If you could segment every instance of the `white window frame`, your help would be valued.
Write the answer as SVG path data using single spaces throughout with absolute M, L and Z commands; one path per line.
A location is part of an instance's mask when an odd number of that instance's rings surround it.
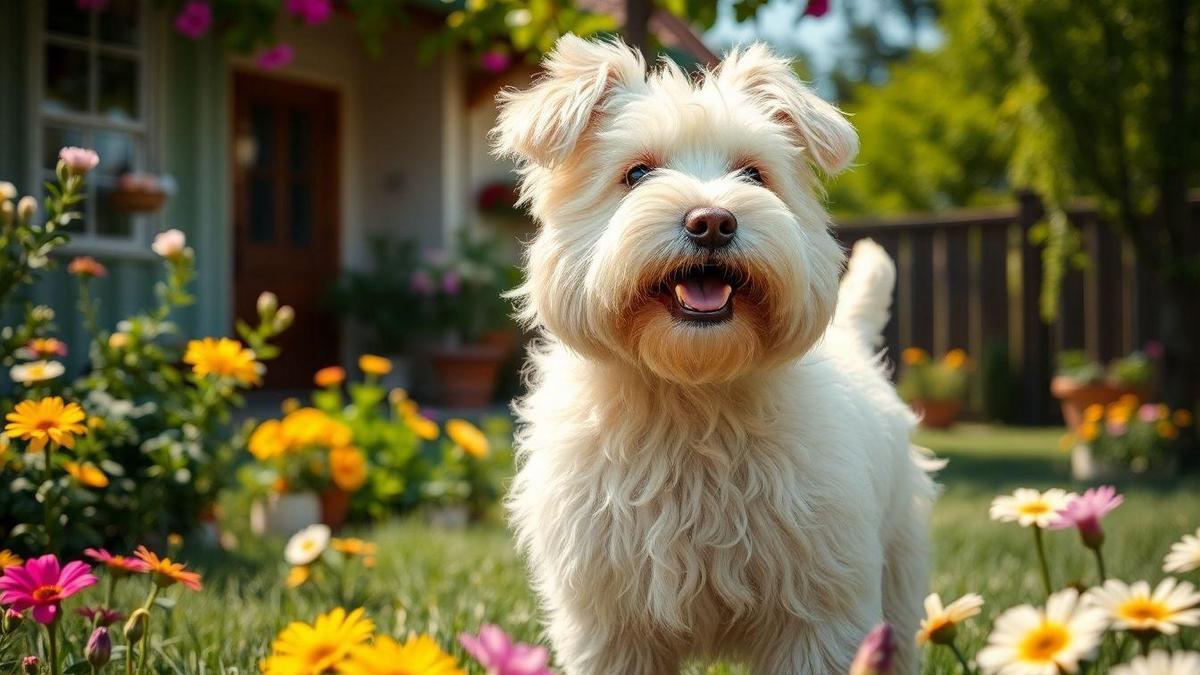
M 29 53 L 29 114 L 31 143 L 29 157 L 30 193 L 40 194 L 42 183 L 53 178 L 53 173 L 40 165 L 45 154 L 43 129 L 48 124 L 90 133 L 116 131 L 134 135 L 134 162 L 137 171 L 156 173 L 160 172 L 161 142 L 157 113 L 156 76 L 161 34 L 155 29 L 159 15 L 148 0 L 139 0 L 138 46 L 126 47 L 100 42 L 96 29 L 97 17 L 92 13 L 90 34 L 86 37 L 52 34 L 46 28 L 47 3 L 42 0 L 34 0 L 28 17 Z M 98 113 L 57 112 L 45 110 L 42 105 L 45 94 L 45 53 L 47 45 L 62 45 L 86 51 L 89 60 L 88 109 L 95 109 L 99 78 L 98 57 L 107 54 L 134 60 L 137 64 L 139 121 L 133 122 L 110 119 Z M 84 231 L 71 231 L 69 243 L 60 250 L 67 254 L 83 253 L 126 258 L 153 258 L 148 246 L 150 233 L 156 231 L 159 218 L 158 214 L 138 214 L 130 216 L 130 233 L 126 236 L 96 234 L 97 200 L 88 198 L 82 206 Z

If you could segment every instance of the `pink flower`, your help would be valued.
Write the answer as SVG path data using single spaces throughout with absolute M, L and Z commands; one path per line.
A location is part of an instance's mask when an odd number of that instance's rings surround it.
M 71 146 L 61 148 L 59 155 L 60 161 L 64 162 L 70 173 L 74 175 L 84 175 L 93 169 L 98 165 L 100 160 L 98 155 L 94 150 Z
M 1140 420 L 1150 423 L 1158 421 L 1160 414 L 1160 409 L 1158 405 L 1146 403 L 1139 408 L 1138 415 Z
M 445 294 L 453 296 L 458 294 L 461 288 L 461 278 L 455 271 L 448 271 L 443 275 L 442 282 L 442 289 Z
M 897 645 L 893 631 L 889 625 L 885 623 L 877 626 L 865 637 L 850 667 L 849 675 L 888 675 L 892 671 Z
M 183 254 L 186 247 L 186 237 L 184 233 L 177 229 L 170 229 L 156 235 L 151 246 L 152 250 L 161 257 L 169 259 L 173 259 Z
M 279 43 L 272 47 L 265 50 L 258 55 L 256 62 L 259 67 L 265 70 L 273 70 L 290 64 L 294 59 L 295 53 L 292 47 L 284 43 Z
M 310 25 L 315 25 L 323 23 L 329 19 L 333 11 L 331 0 L 287 0 L 287 11 L 300 18 Z
M 1125 434 L 1127 430 L 1127 426 L 1126 423 L 1116 420 L 1111 420 L 1106 423 L 1106 430 L 1110 435 L 1119 437 Z
M 148 572 L 150 568 L 148 564 L 137 558 L 118 555 L 114 555 L 104 549 L 87 548 L 84 552 L 86 556 L 104 565 L 113 574 L 119 576 Z
M 467 652 L 479 662 L 486 670 L 487 675 L 553 675 L 548 667 L 549 655 L 545 648 L 521 643 L 516 643 L 499 627 L 489 624 L 481 627 L 478 636 L 463 633 L 459 635 L 459 641 Z
M 81 607 L 76 610 L 77 614 L 91 621 L 95 621 L 98 626 L 108 626 L 121 621 L 125 618 L 121 611 L 97 606 L 98 607 Z
M 433 294 L 434 288 L 433 281 L 429 273 L 423 270 L 417 270 L 410 275 L 409 284 L 410 290 L 421 296 L 427 297 Z
M 821 17 L 828 13 L 830 6 L 829 0 L 809 0 L 803 12 L 803 16 Z
M 205 0 L 189 0 L 176 17 L 174 25 L 178 32 L 194 40 L 201 38 L 208 32 L 212 24 L 212 11 L 210 5 Z
M 480 64 L 483 69 L 492 73 L 501 73 L 507 69 L 511 60 L 509 55 L 505 52 L 497 50 L 491 50 L 482 54 L 480 58 Z
M 1073 498 L 1058 513 L 1056 519 L 1049 524 L 1048 529 L 1065 529 L 1071 527 L 1077 527 L 1086 546 L 1096 549 L 1104 542 L 1104 533 L 1100 523 L 1101 519 L 1123 503 L 1123 496 L 1117 494 L 1113 486 L 1102 486 L 1097 488 L 1088 489 L 1084 494 Z
M 54 554 L 48 554 L 27 561 L 21 566 L 8 567 L 0 579 L 0 603 L 8 605 L 19 612 L 32 607 L 32 616 L 38 623 L 47 624 L 53 622 L 58 615 L 59 605 L 63 600 L 96 583 L 98 579 L 90 572 L 91 568 L 83 562 L 73 561 L 62 567 Z

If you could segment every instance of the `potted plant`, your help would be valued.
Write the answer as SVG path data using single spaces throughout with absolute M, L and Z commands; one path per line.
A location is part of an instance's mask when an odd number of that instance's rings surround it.
M 1170 411 L 1164 404 L 1143 403 L 1134 394 L 1125 394 L 1109 404 L 1092 403 L 1082 411 L 1080 425 L 1067 437 L 1072 449 L 1071 459 L 1072 473 L 1077 480 L 1088 481 L 1117 479 L 1129 473 L 1140 474 L 1152 473 L 1171 474 L 1175 471 L 1177 453 L 1171 452 L 1180 435 L 1180 429 L 1191 426 L 1193 420 L 1190 412 L 1185 410 Z
M 1143 352 L 1136 351 L 1125 357 L 1112 361 L 1106 369 L 1099 362 L 1089 359 L 1082 350 L 1068 350 L 1058 354 L 1056 358 L 1057 367 L 1055 376 L 1051 379 L 1051 392 L 1060 402 L 1064 421 L 1070 430 L 1078 430 L 1083 422 L 1083 411 L 1094 405 L 1106 406 L 1119 400 L 1122 396 L 1131 395 L 1143 400 L 1148 398 L 1148 392 L 1153 376 L 1152 362 Z
M 970 361 L 964 350 L 952 349 L 939 359 L 934 361 L 923 349 L 911 347 L 902 351 L 903 373 L 897 385 L 898 394 L 921 416 L 921 423 L 926 427 L 941 428 L 951 426 L 959 415 L 967 389 Z
M 131 172 L 122 174 L 118 178 L 116 187 L 109 198 L 114 208 L 120 212 L 129 214 L 156 213 L 161 209 L 175 189 L 174 180 L 169 176 L 156 176 L 151 174 Z
M 431 357 L 437 375 L 443 404 L 450 407 L 465 408 L 483 407 L 492 402 L 500 368 L 516 344 L 516 330 L 508 315 L 511 307 L 502 298 L 503 292 L 515 285 L 517 278 L 516 268 L 501 257 L 500 248 L 492 237 L 472 237 L 463 232 L 453 254 L 430 252 L 424 256 L 423 265 L 414 271 L 411 285 L 420 296 L 419 306 L 426 324 L 437 341 Z

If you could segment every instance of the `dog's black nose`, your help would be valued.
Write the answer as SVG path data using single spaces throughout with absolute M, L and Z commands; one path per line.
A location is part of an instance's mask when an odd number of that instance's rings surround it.
M 734 238 L 737 228 L 737 221 L 733 214 L 726 209 L 714 207 L 694 208 L 686 214 L 683 225 L 688 237 L 699 246 L 712 250 L 728 245 Z

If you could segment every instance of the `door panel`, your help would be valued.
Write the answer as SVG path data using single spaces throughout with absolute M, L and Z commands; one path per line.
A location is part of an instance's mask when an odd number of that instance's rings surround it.
M 248 74 L 236 74 L 234 85 L 234 165 L 235 303 L 237 317 L 252 322 L 256 319 L 256 299 L 263 290 L 271 290 L 296 310 L 296 323 L 279 338 L 282 356 L 269 364 L 265 386 L 279 388 L 309 386 L 314 370 L 338 361 L 338 319 L 323 310 L 321 300 L 328 286 L 337 278 L 339 255 L 338 188 L 340 184 L 338 94 L 334 91 Z

